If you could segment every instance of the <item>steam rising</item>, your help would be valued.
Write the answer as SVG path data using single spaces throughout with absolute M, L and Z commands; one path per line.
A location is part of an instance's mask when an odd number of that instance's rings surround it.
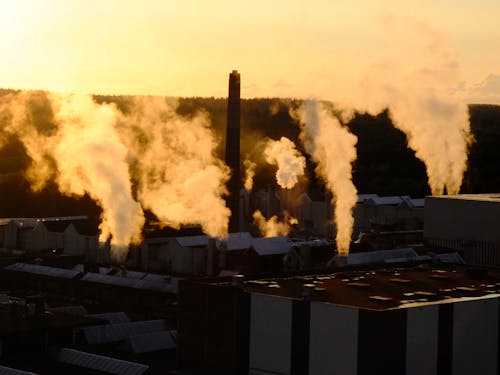
M 177 103 L 168 101 L 160 97 L 137 97 L 131 102 L 130 114 L 122 117 L 122 131 L 134 158 L 133 176 L 138 182 L 138 196 L 144 207 L 151 209 L 163 224 L 176 228 L 184 224 L 200 224 L 204 232 L 210 236 L 223 237 L 227 235 L 230 212 L 222 198 L 227 192 L 225 184 L 229 176 L 229 170 L 215 155 L 216 141 L 210 127 L 210 122 L 206 113 L 200 112 L 190 118 L 182 118 L 175 112 Z
M 254 224 L 258 227 L 261 234 L 265 237 L 269 237 L 284 236 L 288 234 L 292 229 L 292 225 L 296 225 L 298 223 L 297 219 L 292 217 L 285 213 L 285 222 L 280 222 L 277 216 L 272 216 L 268 221 L 259 210 L 256 210 L 252 216 L 254 220 Z
M 352 212 L 357 200 L 357 191 L 352 181 L 352 164 L 356 158 L 356 148 L 357 138 L 344 127 L 339 122 L 324 105 L 315 101 L 306 101 L 299 110 L 298 114 L 301 125 L 301 132 L 300 136 L 306 150 L 317 164 L 316 174 L 325 181 L 327 188 L 331 191 L 334 208 L 334 216 L 336 227 L 336 244 L 340 255 L 348 255 L 354 221 Z
M 386 107 L 389 108 L 394 125 L 406 134 L 409 146 L 425 164 L 430 188 L 433 195 L 443 194 L 446 188 L 447 194 L 458 194 L 467 165 L 468 149 L 472 139 L 468 115 L 468 108 L 457 89 L 460 81 L 458 59 L 453 49 L 449 48 L 443 35 L 424 24 L 404 19 L 400 20 L 396 17 L 387 22 L 391 35 L 408 33 L 407 39 L 416 39 L 417 43 L 411 46 L 411 61 L 400 61 L 401 57 L 397 59 L 383 61 L 373 65 L 364 77 L 353 104 L 358 108 L 365 108 L 374 114 Z
M 304 158 L 296 148 L 294 143 L 286 137 L 281 137 L 280 141 L 272 140 L 268 140 L 264 152 L 266 160 L 269 164 L 277 165 L 278 169 L 276 173 L 276 179 L 278 183 L 282 188 L 291 189 L 298 183 L 298 177 L 303 175 L 306 163 Z
M 123 261 L 127 255 L 128 244 L 140 241 L 144 218 L 141 206 L 132 197 L 126 147 L 120 140 L 115 128 L 116 116 L 116 109 L 114 105 L 98 105 L 89 96 L 48 94 L 37 92 L 25 92 L 16 96 L 11 94 L 3 100 L 2 110 L 9 110 L 11 115 L 10 121 L 5 130 L 16 134 L 24 144 L 33 163 L 27 174 L 33 189 L 38 190 L 43 188 L 53 176 L 60 190 L 63 194 L 81 196 L 87 193 L 102 207 L 101 241 L 111 238 L 112 255 L 116 261 Z M 52 122 L 41 123 L 30 111 L 40 103 L 51 102 L 53 118 L 46 118 Z
M 244 162 L 245 171 L 244 186 L 245 190 L 250 191 L 253 189 L 253 181 L 255 174 L 255 169 L 257 165 L 256 163 L 248 159 L 245 159 Z
M 155 213 L 163 224 L 176 228 L 183 224 L 200 224 L 207 235 L 225 237 L 230 213 L 222 197 L 226 192 L 225 184 L 229 174 L 227 167 L 215 157 L 216 142 L 206 113 L 199 113 L 191 118 L 180 117 L 176 112 L 176 103 L 168 102 L 163 98 L 146 97 L 130 99 L 126 113 L 120 112 L 114 104 L 98 104 L 88 95 L 74 95 L 50 94 L 42 92 L 21 92 L 0 97 L 1 123 L 5 132 L 16 135 L 23 143 L 32 163 L 26 174 L 33 190 L 41 190 L 50 180 L 54 180 L 63 194 L 80 196 L 87 193 L 102 207 L 101 242 L 111 238 L 111 249 L 113 258 L 120 263 L 125 260 L 129 244 L 140 241 L 144 218 L 141 204 Z M 137 199 L 132 194 L 132 179 L 135 183 Z

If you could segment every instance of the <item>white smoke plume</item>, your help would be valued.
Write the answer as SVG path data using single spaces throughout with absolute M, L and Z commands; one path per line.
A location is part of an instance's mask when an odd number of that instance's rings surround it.
M 317 164 L 316 173 L 325 183 L 331 193 L 334 206 L 334 218 L 336 226 L 336 243 L 339 254 L 348 255 L 354 222 L 353 209 L 357 201 L 357 191 L 352 181 L 352 164 L 356 159 L 356 148 L 357 138 L 344 127 L 340 123 L 323 104 L 311 100 L 305 102 L 295 115 L 300 119 L 301 131 L 300 137 L 306 150 Z
M 305 159 L 296 148 L 295 144 L 289 139 L 282 136 L 280 140 L 267 140 L 264 152 L 265 157 L 267 162 L 278 167 L 276 174 L 276 180 L 282 188 L 291 189 L 296 185 L 300 176 L 304 175 L 304 171 L 306 163 Z
M 446 188 L 447 194 L 459 194 L 463 176 L 467 168 L 468 150 L 472 140 L 468 114 L 468 107 L 457 89 L 460 83 L 458 57 L 454 50 L 449 47 L 445 37 L 427 25 L 397 16 L 386 16 L 385 23 L 390 35 L 404 35 L 406 41 L 414 41 L 410 46 L 410 51 L 374 64 L 362 78 L 362 82 L 354 94 L 350 105 L 376 113 L 387 107 L 390 111 L 394 125 L 406 134 L 409 147 L 415 151 L 418 158 L 424 162 L 427 173 L 429 186 L 433 195 L 443 194 Z
M 262 236 L 267 237 L 285 236 L 292 230 L 292 226 L 297 224 L 298 222 L 296 218 L 292 217 L 285 213 L 285 222 L 280 222 L 277 216 L 272 216 L 268 221 L 259 210 L 256 210 L 252 216 L 254 220 L 254 224 L 257 225 Z
M 159 219 L 162 224 L 177 228 L 184 224 L 200 224 L 206 234 L 216 237 L 223 237 L 227 235 L 230 210 L 226 207 L 223 197 L 227 192 L 225 185 L 229 177 L 229 169 L 215 155 L 216 144 L 215 137 L 210 127 L 210 123 L 207 113 L 200 112 L 189 118 L 180 117 L 176 112 L 177 103 L 160 97 L 135 97 L 130 104 L 129 112 L 121 118 L 121 132 L 132 154 L 134 161 L 133 174 L 138 183 L 138 197 L 144 207 L 150 209 Z
M 127 149 L 120 139 L 116 131 L 117 110 L 115 106 L 107 104 L 98 105 L 88 95 L 74 95 L 48 94 L 37 92 L 24 92 L 2 99 L 2 109 L 8 110 L 11 115 L 10 121 L 4 130 L 17 135 L 23 143 L 33 162 L 27 176 L 35 190 L 42 189 L 53 176 L 60 190 L 63 194 L 81 196 L 86 193 L 96 201 L 102 209 L 101 242 L 111 238 L 112 257 L 117 261 L 121 262 L 125 260 L 129 244 L 140 241 L 144 218 L 141 206 L 132 196 L 129 169 L 127 162 Z M 51 105 L 52 125 L 37 123 L 37 116 L 32 113 L 33 101 L 42 101 L 43 105 Z
M 255 170 L 257 166 L 257 164 L 249 159 L 248 158 L 244 160 L 245 173 L 244 178 L 244 186 L 245 190 L 250 191 L 253 189 L 253 182 L 255 175 Z

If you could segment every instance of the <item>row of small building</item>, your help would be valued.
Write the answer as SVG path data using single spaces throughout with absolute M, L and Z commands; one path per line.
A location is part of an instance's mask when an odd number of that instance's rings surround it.
M 429 247 L 449 251 L 458 251 L 468 263 L 500 265 L 500 233 L 497 229 L 497 219 L 500 215 L 500 195 L 491 194 L 431 197 L 417 200 L 406 197 L 379 197 L 375 195 L 360 195 L 355 211 L 355 236 L 359 237 L 352 250 L 388 249 L 423 243 Z M 334 251 L 327 241 L 303 240 L 292 241 L 288 236 L 269 239 L 254 238 L 249 232 L 231 233 L 223 252 L 209 253 L 208 248 L 209 238 L 205 236 L 183 237 L 146 237 L 142 245 L 131 249 L 128 267 L 146 271 L 191 274 L 191 275 L 214 274 L 217 270 L 229 268 L 248 273 L 252 268 L 266 271 L 304 269 L 314 269 L 317 261 L 323 264 Z M 109 248 L 98 243 L 98 223 L 92 223 L 85 217 L 67 217 L 62 218 L 28 219 L 1 219 L 0 224 L 0 247 L 4 252 L 33 253 L 40 251 L 51 251 L 70 256 L 85 256 L 88 260 L 103 264 L 110 263 Z M 407 226 L 394 226 L 392 230 L 386 225 L 405 222 Z M 326 216 L 317 213 L 312 208 L 312 217 Z M 299 223 L 308 223 L 304 217 Z M 323 223 L 323 231 L 328 226 Z
M 176 367 L 176 346 L 177 336 L 175 319 L 170 319 L 168 310 L 177 298 L 179 279 L 162 275 L 104 267 L 100 267 L 90 273 L 82 263 L 70 268 L 64 268 L 25 263 L 14 263 L 0 269 L 0 284 L 4 290 L 0 294 L 0 374 L 10 375 L 35 374 L 109 374 L 122 375 L 163 374 Z M 127 311 L 133 312 L 133 321 Z

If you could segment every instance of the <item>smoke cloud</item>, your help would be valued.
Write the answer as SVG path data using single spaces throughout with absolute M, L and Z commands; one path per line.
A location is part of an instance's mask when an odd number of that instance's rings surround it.
M 305 159 L 296 148 L 295 144 L 289 139 L 285 137 L 281 137 L 280 140 L 267 140 L 264 152 L 265 159 L 270 164 L 275 165 L 279 168 L 276 173 L 276 180 L 282 188 L 291 189 L 298 183 L 298 177 L 304 175 L 304 171 L 306 163 Z
M 294 115 L 298 116 L 301 126 L 301 132 L 300 137 L 306 150 L 317 164 L 315 172 L 323 180 L 332 194 L 332 202 L 334 206 L 334 218 L 336 226 L 336 243 L 339 254 L 347 255 L 349 251 L 354 220 L 352 211 L 357 201 L 357 191 L 352 181 L 352 164 L 356 159 L 356 148 L 357 138 L 344 127 L 340 123 L 324 105 L 313 100 L 309 100 L 304 103 Z
M 111 238 L 111 249 L 113 258 L 120 262 L 125 260 L 129 244 L 140 241 L 144 218 L 141 206 L 132 196 L 129 169 L 127 162 L 128 150 L 120 140 L 115 128 L 117 108 L 113 105 L 107 104 L 98 105 L 87 95 L 75 95 L 49 94 L 40 92 L 23 92 L 2 98 L 2 110 L 7 110 L 10 115 L 9 122 L 4 130 L 19 136 L 32 160 L 32 165 L 26 174 L 34 190 L 41 190 L 53 177 L 61 192 L 67 195 L 83 196 L 86 192 L 102 207 L 101 242 Z M 38 109 L 48 111 L 45 117 L 33 112 Z
M 468 108 L 458 88 L 460 80 L 457 53 L 449 47 L 445 37 L 425 24 L 399 16 L 387 15 L 384 19 L 387 32 L 393 35 L 404 35 L 406 40 L 415 40 L 407 53 L 400 53 L 394 57 L 389 57 L 373 65 L 362 78 L 362 81 L 354 94 L 350 105 L 376 113 L 388 107 L 395 126 L 406 134 L 409 147 L 415 151 L 418 158 L 424 162 L 428 178 L 428 184 L 433 195 L 443 194 L 445 190 L 450 194 L 458 194 L 467 165 L 468 152 L 472 139 L 468 115 Z M 404 61 L 409 57 L 411 61 Z
M 230 211 L 225 205 L 223 197 L 227 192 L 225 185 L 229 177 L 229 169 L 215 155 L 216 143 L 207 113 L 199 112 L 191 118 L 180 117 L 176 112 L 177 103 L 160 97 L 134 97 L 131 101 L 128 113 L 121 118 L 121 134 L 129 148 L 133 159 L 133 175 L 138 184 L 138 197 L 144 207 L 150 209 L 164 225 L 177 228 L 184 224 L 199 224 L 207 235 L 224 238 L 227 234 Z
M 244 162 L 245 173 L 244 182 L 244 186 L 245 190 L 250 191 L 253 189 L 253 181 L 255 174 L 255 170 L 257 166 L 257 164 L 249 159 L 245 159 Z
M 292 229 L 292 225 L 296 225 L 298 223 L 297 219 L 292 217 L 285 213 L 285 222 L 280 222 L 277 216 L 272 216 L 268 221 L 259 210 L 256 210 L 252 216 L 254 220 L 254 224 L 257 225 L 262 236 L 267 237 L 286 236 Z
M 87 193 L 102 208 L 101 241 L 111 240 L 112 257 L 121 263 L 125 260 L 129 244 L 140 242 L 144 218 L 142 207 L 150 209 L 159 219 L 162 225 L 177 228 L 183 224 L 199 224 L 209 236 L 226 237 L 230 213 L 222 197 L 227 193 L 225 185 L 230 171 L 215 155 L 216 144 L 207 114 L 201 112 L 189 118 L 181 117 L 176 112 L 177 102 L 157 97 L 134 97 L 129 99 L 122 113 L 114 104 L 97 104 L 89 95 L 68 95 L 38 92 L 21 92 L 4 96 L 0 99 L 1 123 L 3 132 L 17 136 L 23 143 L 32 162 L 26 174 L 33 190 L 43 189 L 49 181 L 55 181 L 60 191 L 67 195 L 81 196 Z M 136 200 L 132 190 L 132 180 L 134 184 Z

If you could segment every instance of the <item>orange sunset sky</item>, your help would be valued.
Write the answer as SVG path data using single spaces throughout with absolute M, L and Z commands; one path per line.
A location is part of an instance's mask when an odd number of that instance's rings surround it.
M 456 92 L 467 102 L 500 103 L 500 2 L 496 0 L 377 1 L 373 0 L 255 0 L 251 1 L 201 0 L 0 0 L 0 88 L 27 88 L 90 93 L 121 94 L 151 94 L 181 96 L 225 96 L 227 92 L 227 75 L 234 68 L 242 73 L 242 97 L 268 97 L 272 96 L 303 97 L 314 96 L 333 100 L 358 95 L 365 76 L 382 66 L 388 77 L 381 77 L 396 83 L 412 72 L 434 64 L 433 58 L 444 53 L 452 61 L 453 79 L 449 79 L 449 90 Z

